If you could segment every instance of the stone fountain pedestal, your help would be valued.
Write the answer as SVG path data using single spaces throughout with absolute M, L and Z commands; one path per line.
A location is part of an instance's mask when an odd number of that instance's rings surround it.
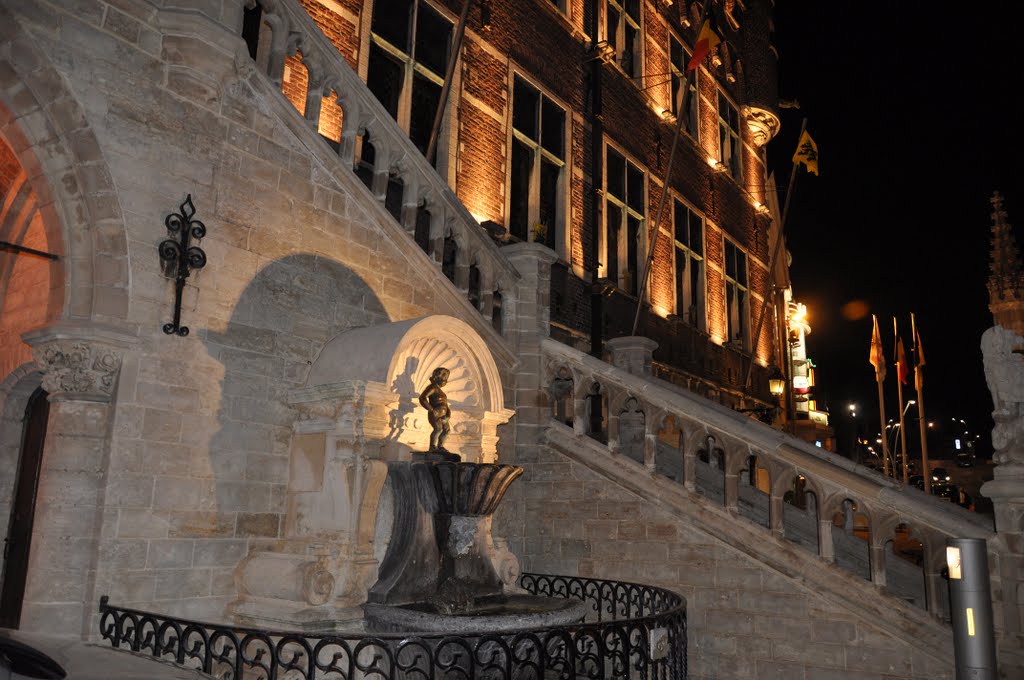
M 446 632 L 477 631 L 498 631 L 561 625 L 583 620 L 587 606 L 581 601 L 530 595 L 506 586 L 499 576 L 491 533 L 492 515 L 510 485 L 524 470 L 512 465 L 455 462 L 443 454 L 415 453 L 411 462 L 390 462 L 388 472 L 395 498 L 395 519 L 391 541 L 380 567 L 379 580 L 370 590 L 365 610 L 369 626 L 387 632 L 420 631 Z

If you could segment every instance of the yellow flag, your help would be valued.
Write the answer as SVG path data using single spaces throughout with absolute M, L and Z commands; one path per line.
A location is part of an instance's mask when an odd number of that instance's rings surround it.
M 874 366 L 876 374 L 876 380 L 880 383 L 885 380 L 886 372 L 886 363 L 880 334 L 877 319 L 873 314 L 873 330 L 869 358 L 869 363 Z
M 808 171 L 818 175 L 818 152 L 816 144 L 810 136 L 806 129 L 801 136 L 796 150 L 792 158 L 793 163 L 803 163 Z

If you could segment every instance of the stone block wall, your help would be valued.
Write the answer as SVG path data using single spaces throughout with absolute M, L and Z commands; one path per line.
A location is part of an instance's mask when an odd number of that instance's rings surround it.
M 37 524 L 53 541 L 41 541 L 31 560 L 35 566 L 68 563 L 85 575 L 60 587 L 42 571 L 35 571 L 27 594 L 25 628 L 64 632 L 90 631 L 88 616 L 103 593 L 119 603 L 205 619 L 219 619 L 235 594 L 234 569 L 250 549 L 280 538 L 293 413 L 283 396 L 306 381 L 310 366 L 325 342 L 347 329 L 438 313 L 463 318 L 496 344 L 503 342 L 347 168 L 331 162 L 330 149 L 307 131 L 264 78 L 249 71 L 239 36 L 241 3 L 201 2 L 195 11 L 156 10 L 149 2 L 43 3 L 31 11 L 15 2 L 17 20 L 79 99 L 84 121 L 96 139 L 95 153 L 109 168 L 113 213 L 123 220 L 128 259 L 97 262 L 97 276 L 129 281 L 121 331 L 131 338 L 123 350 L 106 421 L 98 420 L 92 433 L 102 440 L 81 495 L 46 472 L 40 485 L 79 515 L 98 518 L 95 527 L 72 531 Z M 168 236 L 163 219 L 179 207 L 188 194 L 208 232 L 201 242 L 208 264 L 188 278 L 181 316 L 189 336 L 166 335 L 161 329 L 173 316 L 174 283 L 163 273 L 156 246 Z
M 544 445 L 530 450 L 518 449 L 519 461 L 527 470 L 519 481 L 523 528 L 521 557 L 524 570 L 655 584 L 676 591 L 687 599 L 689 677 L 695 680 L 735 680 L 773 678 L 887 680 L 891 678 L 952 679 L 952 669 L 859 619 L 701 530 L 696 523 L 676 517 Z

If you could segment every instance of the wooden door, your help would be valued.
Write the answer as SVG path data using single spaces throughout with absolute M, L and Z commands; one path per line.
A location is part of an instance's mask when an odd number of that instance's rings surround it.
M 15 485 L 15 491 L 7 537 L 4 541 L 4 567 L 2 589 L 0 593 L 0 627 L 15 628 L 19 626 L 26 581 L 38 483 L 49 410 L 48 394 L 40 387 L 30 396 L 26 410 L 22 442 Z

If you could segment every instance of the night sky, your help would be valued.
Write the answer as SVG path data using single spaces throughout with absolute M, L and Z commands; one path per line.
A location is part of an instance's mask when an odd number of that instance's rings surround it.
M 868 361 L 872 313 L 878 315 L 887 357 L 892 362 L 892 317 L 896 315 L 909 353 L 911 311 L 916 315 L 926 360 L 924 393 L 928 419 L 963 418 L 971 430 L 984 432 L 979 452 L 990 453 L 991 400 L 985 384 L 979 336 L 992 324 L 987 295 L 992 191 L 1000 190 L 1020 245 L 1024 216 L 1019 173 L 1012 170 L 1024 150 L 1016 104 L 1019 60 L 1009 2 L 941 7 L 925 2 L 883 3 L 837 2 L 782 2 L 775 6 L 775 40 L 780 56 L 780 98 L 799 101 L 800 109 L 781 109 L 782 130 L 767 150 L 783 199 L 802 117 L 819 149 L 820 177 L 798 171 L 786 232 L 792 258 L 791 273 L 796 299 L 807 304 L 812 329 L 807 351 L 817 366 L 818 394 L 837 420 L 853 400 L 878 429 L 877 387 Z M 886 386 L 887 417 L 898 418 L 894 366 L 890 366 Z M 868 305 L 866 318 L 846 319 L 843 305 L 859 299 Z M 912 398 L 912 376 L 903 398 Z

